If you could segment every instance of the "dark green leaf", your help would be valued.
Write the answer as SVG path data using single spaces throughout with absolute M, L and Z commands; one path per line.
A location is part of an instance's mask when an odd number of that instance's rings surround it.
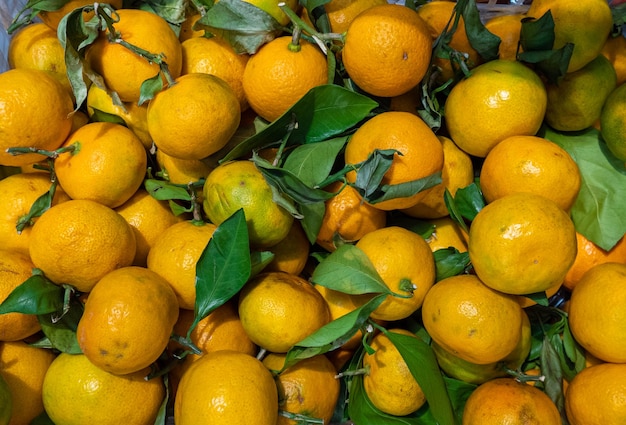
M 160 72 L 153 77 L 146 80 L 142 82 L 140 90 L 140 97 L 138 101 L 138 105 L 141 105 L 150 100 L 159 92 L 163 89 L 163 80 Z
M 464 6 L 461 11 L 464 21 L 465 30 L 471 45 L 485 61 L 493 60 L 498 58 L 499 46 L 501 41 L 499 37 L 493 34 L 486 29 L 480 18 L 480 13 L 474 0 L 468 1 L 457 1 L 457 8 Z
M 448 277 L 455 276 L 464 273 L 469 268 L 470 264 L 469 254 L 466 252 L 461 253 L 455 247 L 448 247 L 450 248 L 439 249 L 434 252 L 434 256 L 436 268 L 436 280 L 437 282 Z
M 374 204 L 396 198 L 409 197 L 424 190 L 428 189 L 441 183 L 441 172 L 437 172 L 426 177 L 419 179 L 403 183 L 391 185 L 384 185 L 379 188 L 379 190 L 372 194 L 368 198 L 364 199 L 369 203 Z
M 444 202 L 449 213 L 450 217 L 454 222 L 458 224 L 461 229 L 467 233 L 468 233 L 469 229 L 467 224 L 459 208 L 456 203 L 455 199 L 446 187 L 444 194 Z
M 546 295 L 545 290 L 544 292 L 540 292 L 529 294 L 524 295 L 524 297 L 528 298 L 540 305 L 544 306 L 548 306 L 549 305 L 549 301 Z
M 37 272 L 13 290 L 5 300 L 0 305 L 0 314 L 15 312 L 27 314 L 45 314 L 58 312 L 63 309 L 64 301 L 64 288 L 53 283 L 40 273 Z
M 170 388 L 168 374 L 164 374 L 163 377 L 163 384 L 165 388 L 165 395 L 162 401 L 158 411 L 157 417 L 155 421 L 154 425 L 165 425 L 168 423 L 167 420 L 170 413 L 168 407 L 170 404 Z
M 315 243 L 318 234 L 322 224 L 325 211 L 325 202 L 317 202 L 319 203 L 303 204 L 299 205 L 300 212 L 303 217 L 301 220 L 301 224 L 309 241 L 311 244 Z
M 300 360 L 330 351 L 339 348 L 352 338 L 355 333 L 362 327 L 368 319 L 370 315 L 387 297 L 384 293 L 374 297 L 365 304 L 349 313 L 330 322 L 290 348 L 286 356 L 284 369 L 296 363 Z
M 359 164 L 346 164 L 353 165 L 358 169 L 356 179 L 353 186 L 365 200 L 367 199 L 378 190 L 384 176 L 392 165 L 395 154 L 402 155 L 397 150 L 391 149 L 381 150 L 375 149 L 366 160 Z
M 245 285 L 251 274 L 251 263 L 248 230 L 243 209 L 239 209 L 226 220 L 217 227 L 196 265 L 196 297 L 194 321 L 188 331 L 188 337 L 199 321 L 230 299 Z
M 219 35 L 228 41 L 238 53 L 254 54 L 264 44 L 272 40 L 282 32 L 283 28 L 271 15 L 251 3 L 233 0 L 221 0 L 213 5 L 197 22 L 197 24 L 210 27 L 213 33 L 217 28 Z
M 149 10 L 165 19 L 169 24 L 180 24 L 185 21 L 186 15 L 185 17 L 186 7 L 189 2 L 185 0 L 143 0 L 139 8 Z
M 307 144 L 296 147 L 289 155 L 283 164 L 283 168 L 289 171 L 307 185 L 313 187 L 326 179 L 329 175 L 339 153 L 345 145 L 348 139 L 347 136 L 311 144 Z
M 392 212 L 388 215 L 386 223 L 387 227 L 396 226 L 404 228 L 413 232 L 421 236 L 425 239 L 427 239 L 433 234 L 435 227 L 433 224 L 426 220 L 411 217 L 404 214 L 399 214 Z
M 549 9 L 542 17 L 528 17 L 523 19 L 520 34 L 520 42 L 521 46 L 524 51 L 547 51 L 553 49 L 555 37 L 554 28 L 554 22 L 551 11 Z
M 44 411 L 31 421 L 29 425 L 55 425 L 49 417 L 48 414 Z
M 30 24 L 36 17 L 40 11 L 54 11 L 59 9 L 66 4 L 68 0 L 29 0 L 17 13 L 7 31 L 9 35 L 26 25 Z
M 535 69 L 540 73 L 546 76 L 548 83 L 557 83 L 560 77 L 566 74 L 574 47 L 573 43 L 567 43 L 560 49 L 545 51 L 527 51 L 521 52 L 518 56 L 519 60 L 527 63 L 534 64 Z
M 626 232 L 626 217 L 622 212 L 626 207 L 626 169 L 623 162 L 614 157 L 608 149 L 599 132 L 592 128 L 578 133 L 560 133 L 546 127 L 539 131 L 539 135 L 559 145 L 569 153 L 577 164 L 581 174 L 581 187 L 577 198 L 571 210 L 571 216 L 577 231 L 602 248 L 608 251 L 621 239 Z
M 336 85 L 330 84 L 313 88 L 281 116 L 258 133 L 243 141 L 229 152 L 220 162 L 223 162 L 248 155 L 254 149 L 259 149 L 275 143 L 291 132 L 288 144 L 314 143 L 323 141 L 343 133 L 352 128 L 366 117 L 378 104 L 369 98 Z M 293 129 L 293 120 L 294 116 L 298 127 Z
M 102 111 L 96 108 L 92 108 L 94 113 L 89 117 L 92 122 L 106 122 L 118 124 L 127 127 L 127 125 L 123 118 L 117 115 Z
M 564 400 L 562 382 L 563 378 L 563 374 L 558 352 L 554 348 L 555 344 L 561 344 L 559 335 L 555 335 L 551 338 L 546 336 L 543 343 L 541 355 L 541 371 L 545 378 L 543 383 L 546 394 L 550 397 L 557 407 L 562 416 L 564 417 Z
M 145 188 L 151 196 L 158 200 L 174 200 L 191 201 L 192 199 L 191 195 L 186 187 L 182 187 L 162 180 L 152 179 L 146 179 L 144 183 Z
M 319 263 L 315 269 L 311 278 L 312 282 L 331 289 L 350 294 L 379 293 L 389 294 L 390 290 L 384 283 L 378 273 L 365 253 L 354 245 L 344 244 Z
M 43 332 L 46 336 L 54 348 L 62 352 L 72 354 L 80 354 L 82 351 L 78 343 L 76 336 L 76 331 L 79 321 L 82 316 L 84 309 L 82 302 L 76 299 L 73 299 L 67 311 L 59 318 L 57 313 L 38 315 L 38 319 Z
M 25 227 L 31 226 L 34 222 L 35 218 L 40 216 L 51 207 L 58 184 L 56 180 L 50 184 L 51 185 L 48 191 L 38 197 L 32 205 L 29 211 L 25 216 L 21 216 L 16 224 L 16 229 L 18 233 L 21 233 Z
M 455 415 L 443 380 L 443 376 L 440 370 L 435 356 L 430 346 L 418 338 L 400 334 L 389 331 L 386 335 L 398 350 L 413 376 L 420 386 L 426 397 L 430 411 L 439 424 L 455 424 Z
M 251 263 L 251 273 L 250 277 L 254 276 L 261 272 L 269 263 L 271 263 L 275 256 L 273 252 L 269 251 L 253 251 L 250 253 Z
M 472 221 L 478 212 L 486 205 L 481 191 L 479 187 L 476 183 L 472 183 L 464 188 L 458 189 L 454 197 L 453 210 L 455 211 L 455 215 L 466 219 Z M 449 200 L 450 202 L 450 197 L 446 197 L 446 204 L 450 210 Z

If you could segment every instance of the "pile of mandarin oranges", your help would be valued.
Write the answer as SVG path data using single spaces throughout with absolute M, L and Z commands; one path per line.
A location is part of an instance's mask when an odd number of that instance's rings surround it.
M 244 424 L 465 425 L 624 425 L 626 421 L 626 235 L 626 39 L 622 33 L 626 12 L 618 0 L 533 0 L 520 5 L 489 1 L 285 0 L 109 0 L 26 1 L 7 28 L 9 69 L 0 74 L 0 425 L 166 425 Z

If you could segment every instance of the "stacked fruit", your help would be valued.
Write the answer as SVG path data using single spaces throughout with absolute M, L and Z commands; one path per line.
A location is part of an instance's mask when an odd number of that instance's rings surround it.
M 621 218 L 626 170 L 626 39 L 620 33 L 624 9 L 601 0 L 534 0 L 525 13 L 484 18 L 475 0 L 388 3 L 383 0 L 277 1 L 268 0 L 67 2 L 29 2 L 10 25 L 9 70 L 0 75 L 0 410 L 0 424 L 166 424 L 322 424 L 351 422 L 355 424 L 626 424 L 626 290 L 626 224 Z

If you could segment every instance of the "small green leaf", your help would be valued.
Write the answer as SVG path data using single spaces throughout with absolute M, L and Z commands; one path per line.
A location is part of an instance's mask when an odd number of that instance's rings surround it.
M 434 256 L 436 268 L 436 280 L 437 282 L 448 277 L 459 275 L 467 271 L 471 264 L 468 252 L 459 252 L 459 250 L 453 247 L 449 247 L 447 248 L 439 249 L 434 252 Z
M 284 163 L 283 168 L 291 173 L 307 185 L 312 187 L 323 181 L 329 176 L 335 162 L 340 151 L 346 144 L 348 137 L 344 136 L 312 144 L 307 144 L 298 146 L 289 154 Z
M 77 340 L 76 331 L 79 321 L 82 316 L 84 309 L 82 302 L 74 298 L 70 304 L 69 309 L 58 318 L 56 313 L 39 315 L 37 316 L 43 332 L 51 343 L 52 347 L 62 352 L 72 354 L 78 354 L 82 352 Z
M 96 108 L 92 108 L 94 113 L 89 117 L 92 122 L 106 122 L 118 124 L 127 127 L 127 125 L 123 118 L 117 115 L 102 111 Z
M 428 239 L 433 234 L 435 227 L 433 224 L 426 220 L 416 218 L 403 214 L 398 214 L 395 212 L 391 212 L 388 216 L 386 221 L 387 227 L 394 226 L 402 227 L 415 233 L 421 236 L 425 239 Z
M 471 45 L 485 61 L 493 60 L 498 58 L 499 46 L 501 41 L 499 37 L 493 34 L 486 29 L 480 17 L 480 12 L 474 0 L 460 0 L 457 3 L 456 9 L 461 8 L 460 10 L 464 20 L 464 25 L 466 33 Z
M 553 49 L 555 37 L 554 28 L 554 22 L 551 11 L 549 9 L 545 14 L 540 17 L 527 17 L 523 19 L 520 34 L 520 42 L 521 46 L 524 51 L 547 51 Z
M 186 15 L 186 8 L 189 3 L 187 0 L 144 0 L 139 4 L 139 8 L 153 12 L 164 19 L 171 24 L 180 24 L 185 21 Z
M 187 336 L 189 336 L 199 321 L 237 294 L 248 280 L 251 274 L 251 264 L 248 231 L 243 209 L 239 209 L 232 215 L 217 227 L 196 265 L 196 297 L 194 321 L 190 327 Z
M 386 294 L 381 294 L 372 298 L 366 303 L 353 311 L 330 322 L 290 348 L 286 356 L 283 370 L 296 363 L 300 360 L 331 351 L 340 347 L 353 337 L 368 319 L 370 315 L 386 298 Z
M 174 200 L 191 201 L 192 199 L 191 195 L 186 187 L 182 187 L 162 180 L 152 179 L 146 179 L 144 183 L 145 188 L 151 196 L 158 200 Z
M 246 139 L 231 150 L 220 162 L 226 161 L 246 156 L 254 149 L 260 149 L 272 145 L 289 133 L 288 145 L 295 144 L 315 143 L 330 139 L 344 133 L 362 121 L 378 104 L 369 98 L 333 84 L 314 87 L 280 117 L 253 136 Z M 296 128 L 292 127 L 295 116 Z
M 160 72 L 153 77 L 146 80 L 142 82 L 140 89 L 140 96 L 138 101 L 138 105 L 141 105 L 145 103 L 154 98 L 154 96 L 162 90 L 163 90 L 163 80 Z
M 311 244 L 315 243 L 318 234 L 322 224 L 325 211 L 325 202 L 316 202 L 318 203 L 302 204 L 299 205 L 299 210 L 303 218 L 302 218 L 300 222 L 304 231 L 307 236 L 307 238 Z
M 16 227 L 17 233 L 22 233 L 23 229 L 33 224 L 35 218 L 40 216 L 51 207 L 58 184 L 56 180 L 50 184 L 51 185 L 48 191 L 38 197 L 32 205 L 29 211 L 25 216 L 21 216 L 18 220 Z
M 317 265 L 311 278 L 312 282 L 331 289 L 350 294 L 380 293 L 389 294 L 392 293 L 382 280 L 378 273 L 365 253 L 354 245 L 344 244 L 338 248 Z
M 540 292 L 529 294 L 525 294 L 524 297 L 528 298 L 540 305 L 543 306 L 547 306 L 549 305 L 549 301 L 546 295 L 545 291 L 541 292 Z
M 434 353 L 429 345 L 417 337 L 413 337 L 388 331 L 385 334 L 398 350 L 413 376 L 420 386 L 425 396 L 428 403 L 429 409 L 438 423 L 443 424 L 455 424 L 455 419 L 454 411 L 444 383 L 443 376 L 439 367 Z
M 253 251 L 250 253 L 251 263 L 251 273 L 250 277 L 254 276 L 261 272 L 269 263 L 271 263 L 275 256 L 273 252 L 269 251 Z
M 546 336 L 542 345 L 541 360 L 541 373 L 545 376 L 544 387 L 546 394 L 550 397 L 557 407 L 563 418 L 564 416 L 564 399 L 562 383 L 563 378 L 563 374 L 558 352 L 554 348 L 555 344 L 561 344 L 559 335 L 555 335 L 551 338 Z
M 454 212 L 454 220 L 458 223 L 467 231 L 463 218 L 472 221 L 478 213 L 486 204 L 479 186 L 475 183 L 471 183 L 471 184 L 463 188 L 458 189 L 454 197 L 453 197 L 448 193 L 443 196 L 449 211 Z
M 358 169 L 356 179 L 353 186 L 365 200 L 367 199 L 378 190 L 384 176 L 390 168 L 393 163 L 394 156 L 401 153 L 396 150 L 392 149 L 383 150 L 375 149 L 366 160 L 359 164 L 352 164 Z
M 0 314 L 15 312 L 38 315 L 58 312 L 62 310 L 64 305 L 64 288 L 53 283 L 42 274 L 36 271 L 33 275 L 13 290 L 5 300 L 0 305 Z
M 435 186 L 441 183 L 441 172 L 437 172 L 426 177 L 411 181 L 392 185 L 383 185 L 376 192 L 372 194 L 365 200 L 370 203 L 374 204 L 397 198 L 410 197 L 417 193 Z

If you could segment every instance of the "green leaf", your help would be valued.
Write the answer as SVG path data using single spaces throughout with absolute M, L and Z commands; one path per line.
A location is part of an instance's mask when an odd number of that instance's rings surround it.
M 391 293 L 389 289 L 384 283 L 378 273 L 365 253 L 354 245 L 344 244 L 338 248 L 317 265 L 311 278 L 312 282 L 331 289 L 350 294 L 380 293 L 389 294 Z
M 562 383 L 563 375 L 558 352 L 554 349 L 554 344 L 561 344 L 559 335 L 555 335 L 551 338 L 546 336 L 542 345 L 541 360 L 541 371 L 545 378 L 543 383 L 546 394 L 550 397 L 557 407 L 562 416 L 564 417 L 564 399 Z
M 92 108 L 94 113 L 90 116 L 90 121 L 95 122 L 106 122 L 118 124 L 127 127 L 126 121 L 121 117 L 117 115 L 102 111 L 96 108 Z
M 441 183 L 441 172 L 437 172 L 423 178 L 403 183 L 391 185 L 383 185 L 378 190 L 365 200 L 370 203 L 374 204 L 396 198 L 409 197 L 424 190 L 428 189 Z
M 369 98 L 336 85 L 329 84 L 313 88 L 282 115 L 258 133 L 246 139 L 230 151 L 220 162 L 226 161 L 246 156 L 254 149 L 264 148 L 275 143 L 291 132 L 287 145 L 320 142 L 339 135 L 351 129 L 366 117 L 378 104 Z M 294 116 L 297 127 L 293 128 Z
M 411 217 L 405 214 L 399 214 L 396 212 L 390 212 L 387 217 L 387 222 L 386 220 L 387 227 L 394 226 L 402 227 L 415 233 L 421 236 L 425 239 L 427 239 L 433 234 L 435 227 L 433 224 L 426 220 Z
M 546 295 L 545 290 L 544 292 L 540 292 L 529 294 L 524 295 L 524 297 L 528 298 L 540 305 L 543 306 L 547 306 L 549 305 L 549 301 Z
M 254 276 L 261 272 L 269 263 L 271 263 L 275 256 L 274 252 L 268 251 L 253 251 L 250 253 L 251 263 L 251 272 L 250 277 Z
M 38 315 L 58 312 L 63 309 L 65 288 L 53 283 L 39 272 L 35 271 L 33 275 L 13 290 L 5 300 L 0 305 L 0 314 L 15 312 Z
M 171 24 L 180 24 L 186 20 L 186 7 L 189 2 L 185 0 L 143 0 L 139 6 L 142 9 L 151 11 L 164 19 Z
M 152 179 L 147 179 L 143 182 L 145 188 L 151 196 L 158 200 L 176 200 L 191 201 L 192 199 L 191 195 L 186 187 L 182 187 L 162 180 Z
M 385 333 L 390 340 L 398 350 L 413 376 L 420 386 L 426 397 L 430 411 L 438 423 L 445 424 L 455 424 L 455 417 L 451 402 L 447 392 L 445 384 L 434 353 L 429 345 L 417 337 L 413 337 L 396 333 L 390 331 Z
M 353 337 L 368 319 L 370 315 L 387 297 L 384 293 L 374 297 L 366 303 L 353 311 L 328 323 L 313 333 L 290 348 L 286 355 L 283 370 L 296 363 L 300 360 L 331 351 L 340 347 Z
M 454 197 L 452 197 L 448 191 L 444 195 L 444 199 L 453 219 L 463 227 L 467 232 L 467 227 L 463 219 L 466 219 L 472 221 L 478 213 L 486 204 L 479 186 L 475 182 L 463 188 L 458 189 Z
M 493 34 L 486 29 L 480 18 L 480 13 L 474 0 L 459 0 L 457 4 L 456 8 L 462 7 L 461 11 L 464 21 L 465 30 L 471 45 L 485 61 L 493 60 L 498 58 L 499 46 L 501 41 L 499 37 Z
M 140 97 L 138 101 L 138 105 L 141 105 L 150 100 L 159 92 L 163 89 L 163 80 L 160 72 L 153 77 L 146 80 L 142 82 L 140 89 Z
M 323 181 L 329 176 L 331 171 L 339 153 L 346 144 L 348 137 L 344 136 L 312 144 L 308 144 L 297 146 L 288 156 L 283 164 L 283 168 L 291 173 L 307 185 L 312 187 Z
M 217 227 L 196 265 L 196 297 L 194 321 L 188 331 L 188 337 L 199 321 L 237 294 L 248 280 L 251 274 L 251 263 L 248 230 L 243 209 L 239 209 L 232 215 Z
M 283 31 L 283 27 L 269 14 L 251 3 L 234 0 L 221 0 L 213 5 L 197 22 L 197 24 L 209 27 L 211 32 L 217 32 L 231 44 L 238 53 L 254 54 L 264 44 L 275 38 Z
M 38 197 L 32 205 L 29 211 L 26 215 L 20 217 L 16 225 L 16 229 L 18 233 L 22 233 L 23 229 L 34 224 L 34 219 L 40 216 L 51 207 L 58 184 L 56 180 L 50 184 L 51 185 L 48 191 Z
M 392 149 L 381 150 L 375 149 L 368 157 L 367 159 L 359 164 L 351 164 L 358 168 L 356 179 L 353 186 L 365 200 L 367 199 L 378 190 L 384 176 L 392 165 L 395 154 L 403 155 L 396 150 Z
M 84 309 L 82 302 L 74 298 L 70 303 L 69 309 L 60 318 L 53 314 L 48 314 L 38 315 L 38 319 L 43 332 L 51 343 L 52 347 L 62 352 L 72 354 L 80 354 L 82 351 L 78 343 L 76 335 L 76 331 L 79 321 L 82 316 Z
M 7 31 L 9 35 L 26 25 L 30 24 L 36 17 L 40 11 L 54 11 L 59 9 L 66 4 L 69 0 L 29 0 L 17 13 Z
M 608 149 L 599 132 L 594 127 L 581 132 L 571 133 L 559 133 L 545 126 L 538 135 L 554 142 L 567 151 L 577 164 L 581 175 L 581 187 L 577 198 L 571 210 L 571 217 L 578 232 L 605 250 L 610 250 L 623 236 L 626 232 L 626 217 L 622 212 L 626 207 L 626 169 L 623 162 L 614 157 Z
M 459 252 L 459 250 L 453 247 L 447 247 L 449 248 L 438 249 L 433 253 L 436 267 L 436 280 L 437 282 L 448 277 L 459 275 L 467 271 L 471 264 L 468 252 Z
M 304 231 L 307 236 L 307 238 L 311 244 L 315 243 L 316 239 L 322 224 L 325 211 L 325 202 L 317 202 L 319 203 L 303 204 L 299 205 L 300 212 L 303 217 L 300 222 Z
M 551 11 L 549 9 L 542 17 L 527 17 L 523 19 L 520 34 L 520 44 L 524 51 L 547 51 L 553 48 L 555 38 L 554 27 L 554 22 Z

